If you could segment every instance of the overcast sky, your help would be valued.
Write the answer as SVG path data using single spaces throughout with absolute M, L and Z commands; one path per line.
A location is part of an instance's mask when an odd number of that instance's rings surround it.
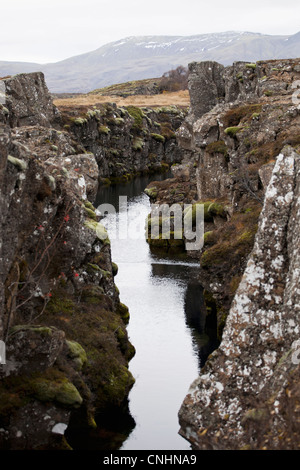
M 253 0 L 245 2 L 238 0 L 231 0 L 227 2 L 223 0 L 150 0 L 146 2 L 142 0 L 9 0 L 2 1 L 0 16 L 1 20 L 0 33 L 0 60 L 43 62 L 53 62 L 96 49 L 104 44 L 130 36 L 153 35 L 189 35 L 228 31 L 248 31 L 269 34 L 291 35 L 300 31 L 300 0 Z

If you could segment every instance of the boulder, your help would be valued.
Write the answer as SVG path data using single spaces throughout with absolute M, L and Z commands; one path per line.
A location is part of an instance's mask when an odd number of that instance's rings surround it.
M 0 374 L 2 378 L 11 375 L 30 374 L 36 372 L 41 372 L 52 367 L 62 350 L 65 338 L 65 333 L 52 327 L 48 327 L 35 325 L 20 325 L 12 328 L 6 343 L 6 364 L 1 366 Z
M 4 79 L 5 87 L 5 101 L 4 105 L 8 112 L 9 123 L 13 127 L 27 125 L 33 125 L 38 124 L 46 127 L 50 127 L 51 123 L 59 119 L 59 113 L 57 109 L 54 105 L 42 72 L 36 72 L 28 74 L 20 74 Z
M 192 112 L 196 120 L 197 119 L 212 109 L 215 105 L 224 100 L 225 92 L 225 83 L 223 78 L 224 66 L 216 62 L 210 61 L 206 61 L 202 62 L 192 62 L 189 66 L 189 79 L 188 77 L 191 106 Z

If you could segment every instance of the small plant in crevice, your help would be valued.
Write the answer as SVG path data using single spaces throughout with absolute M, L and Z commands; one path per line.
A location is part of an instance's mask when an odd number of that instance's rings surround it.
M 38 236 L 30 267 L 24 259 L 20 261 L 19 266 L 15 265 L 15 272 L 6 288 L 7 296 L 7 310 L 4 337 L 6 342 L 13 319 L 16 313 L 36 297 L 43 298 L 43 304 L 41 309 L 33 319 L 30 315 L 30 321 L 34 321 L 44 313 L 46 307 L 52 296 L 52 288 L 51 281 L 44 281 L 56 250 L 59 244 L 66 245 L 66 241 L 63 238 L 64 227 L 70 219 L 69 213 L 74 203 L 70 202 L 67 205 L 55 232 L 52 236 L 47 236 L 45 229 L 46 225 L 52 225 L 50 220 L 36 227 L 36 233 Z M 47 294 L 43 293 L 47 284 Z

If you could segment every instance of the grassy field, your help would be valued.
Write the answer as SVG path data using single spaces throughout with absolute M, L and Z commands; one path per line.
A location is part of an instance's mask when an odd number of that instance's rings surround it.
M 132 95 L 125 98 L 113 94 L 104 96 L 100 94 L 91 93 L 87 94 L 79 95 L 69 98 L 56 98 L 53 103 L 58 107 L 69 107 L 81 105 L 88 106 L 94 106 L 102 103 L 113 102 L 117 104 L 117 106 L 128 106 L 133 105 L 137 107 L 156 107 L 173 105 L 186 107 L 190 105 L 189 92 L 186 90 L 182 91 L 174 92 L 165 92 L 161 94 L 151 95 Z

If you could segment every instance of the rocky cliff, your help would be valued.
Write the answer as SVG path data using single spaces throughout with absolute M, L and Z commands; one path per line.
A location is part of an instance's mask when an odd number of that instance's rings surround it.
M 296 149 L 300 142 L 300 120 L 294 88 L 300 76 L 299 60 L 286 60 L 251 63 L 238 62 L 227 68 L 213 62 L 193 63 L 189 66 L 189 86 L 191 102 L 189 113 L 177 132 L 177 140 L 184 154 L 181 163 L 172 167 L 174 178 L 168 181 L 151 183 L 146 190 L 155 203 L 191 203 L 194 211 L 198 203 L 204 204 L 204 245 L 200 252 L 189 254 L 200 259 L 200 278 L 209 296 L 213 295 L 217 304 L 220 333 L 235 292 L 246 266 L 247 258 L 252 248 L 266 189 L 277 157 L 286 144 Z M 149 240 L 152 248 L 156 249 L 161 245 L 165 249 L 164 240 Z
M 177 143 L 175 133 L 180 126 L 187 113 L 187 109 L 174 106 L 168 106 L 151 108 L 131 106 L 119 107 L 114 103 L 108 103 L 91 106 L 77 105 L 74 99 L 74 105 L 70 106 L 61 106 L 60 110 L 64 129 L 68 131 L 73 138 L 85 151 L 93 153 L 98 164 L 100 181 L 104 183 L 112 183 L 125 182 L 137 175 L 165 171 L 173 164 L 182 162 L 182 152 Z
M 286 147 L 277 158 L 270 183 L 267 189 L 254 246 L 228 315 L 223 333 L 220 347 L 212 354 L 201 375 L 191 386 L 180 412 L 181 433 L 198 448 L 211 449 L 223 449 L 256 448 L 257 445 L 269 448 L 297 448 L 299 444 L 299 429 L 294 428 L 295 436 L 290 433 L 290 427 L 298 415 L 298 394 L 299 360 L 296 346 L 299 341 L 299 329 L 298 316 L 300 312 L 299 283 L 299 207 L 300 155 L 290 147 Z
M 126 410 L 126 398 L 134 380 L 127 367 L 134 350 L 127 337 L 128 310 L 120 301 L 114 278 L 118 267 L 112 262 L 109 240 L 93 204 L 99 183 L 126 181 L 134 175 L 172 166 L 173 178 L 162 182 L 153 182 L 146 190 L 151 200 L 160 203 L 191 203 L 190 211 L 183 213 L 195 224 L 194 209 L 204 205 L 204 246 L 188 254 L 199 259 L 199 278 L 204 287 L 207 314 L 217 311 L 220 346 L 209 358 L 200 375 L 191 386 L 179 412 L 180 432 L 196 449 L 295 448 L 299 445 L 298 337 L 299 289 L 299 176 L 300 114 L 296 89 L 300 79 L 300 60 L 286 60 L 252 63 L 236 63 L 228 68 L 213 62 L 191 63 L 189 83 L 191 102 L 189 113 L 173 107 L 153 110 L 132 107 L 120 108 L 113 104 L 100 105 L 90 109 L 80 106 L 59 110 L 54 107 L 42 74 L 23 74 L 4 80 L 5 102 L 0 107 L 0 339 L 6 343 L 6 365 L 0 365 L 0 447 L 7 449 L 77 448 L 76 430 L 103 429 L 105 413 Z M 155 241 L 149 240 L 152 249 L 185 250 L 185 240 L 167 241 L 160 236 Z
M 99 182 L 99 170 L 95 155 L 87 152 L 62 126 L 62 116 L 53 104 L 42 73 L 19 75 L 3 80 L 6 102 L 0 105 L 0 211 L 1 215 L 0 236 L 0 338 L 6 344 L 6 364 L 0 364 L 0 448 L 5 449 L 44 449 L 72 447 L 78 425 L 89 432 L 97 426 L 101 428 L 101 415 L 109 410 L 125 410 L 128 393 L 134 381 L 127 364 L 135 350 L 128 340 L 126 326 L 129 317 L 128 310 L 120 301 L 117 287 L 113 281 L 118 267 L 112 262 L 109 238 L 99 220 L 99 215 L 93 206 Z
M 299 396 L 297 382 L 299 375 L 298 359 L 296 347 L 299 335 L 298 315 L 300 311 L 298 282 L 299 278 L 299 176 L 300 112 L 296 90 L 300 77 L 300 60 L 285 60 L 253 63 L 236 63 L 229 67 L 210 62 L 190 64 L 189 86 L 191 97 L 191 110 L 177 134 L 180 145 L 185 151 L 184 158 L 168 184 L 153 183 L 156 201 L 188 202 L 204 204 L 205 230 L 203 247 L 198 254 L 200 261 L 200 279 L 206 289 L 208 300 L 217 302 L 220 346 L 209 358 L 200 375 L 191 386 L 179 412 L 180 432 L 196 449 L 299 448 L 299 427 L 297 423 Z M 180 194 L 177 198 L 175 189 L 181 186 Z

